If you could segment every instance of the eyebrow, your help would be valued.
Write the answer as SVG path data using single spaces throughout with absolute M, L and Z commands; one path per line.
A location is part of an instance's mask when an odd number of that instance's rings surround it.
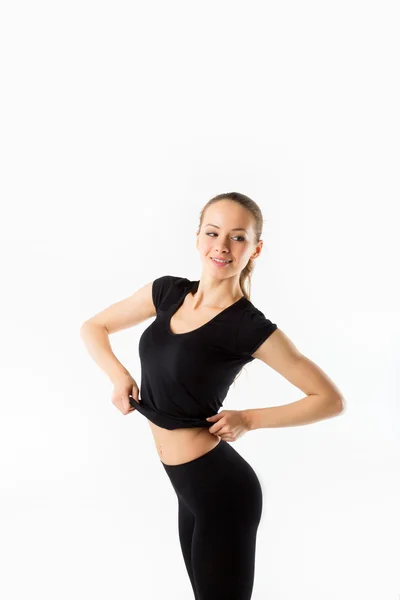
M 205 225 L 205 227 L 207 226 L 211 226 L 215 227 L 219 229 L 220 227 L 214 224 L 209 223 Z M 234 228 L 230 231 L 242 230 L 243 231 L 247 231 L 246 229 L 242 228 Z

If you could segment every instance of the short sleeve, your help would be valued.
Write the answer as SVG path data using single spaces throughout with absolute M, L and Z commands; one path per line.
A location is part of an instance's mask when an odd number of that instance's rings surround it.
M 182 283 L 187 281 L 185 278 L 168 275 L 164 275 L 154 280 L 152 286 L 152 297 L 157 313 L 161 310 L 165 310 L 177 300 L 178 296 L 182 289 Z
M 236 349 L 239 354 L 250 357 L 273 332 L 278 328 L 277 325 L 267 318 L 263 315 L 265 314 L 251 304 L 245 311 L 239 323 L 237 334 L 237 338 Z

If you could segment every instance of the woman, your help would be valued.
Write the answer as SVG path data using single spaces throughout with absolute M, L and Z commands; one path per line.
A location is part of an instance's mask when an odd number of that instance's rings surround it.
M 337 415 L 343 411 L 343 399 L 337 387 L 320 368 L 302 354 L 282 331 L 251 303 L 245 285 L 262 250 L 262 214 L 256 203 L 243 194 L 229 193 L 212 198 L 201 212 L 196 244 L 202 264 L 202 273 L 199 282 L 176 276 L 165 275 L 142 287 L 132 296 L 111 306 L 84 323 L 81 330 L 89 352 L 115 385 L 112 401 L 124 415 L 136 410 L 148 419 L 161 463 L 176 493 L 178 501 L 178 528 L 183 557 L 196 600 L 250 600 L 252 593 L 255 569 L 256 536 L 262 513 L 262 491 L 258 477 L 248 462 L 229 444 L 255 428 L 301 425 Z M 296 403 L 263 409 L 223 410 L 218 413 L 230 386 L 244 365 L 257 357 L 308 395 Z M 140 337 L 139 349 L 142 371 L 140 395 L 137 383 L 113 354 L 109 341 L 109 334 L 135 325 L 153 316 L 157 317 Z

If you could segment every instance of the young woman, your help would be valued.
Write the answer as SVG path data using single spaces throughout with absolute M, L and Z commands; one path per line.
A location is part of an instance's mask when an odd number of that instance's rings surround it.
M 344 399 L 331 379 L 314 363 L 302 354 L 282 331 L 253 305 L 245 288 L 263 245 L 261 238 L 263 221 L 259 206 L 248 197 L 235 192 L 213 197 L 201 212 L 196 244 L 202 265 L 201 280 L 192 281 L 183 277 L 164 275 L 145 285 L 130 297 L 107 308 L 83 324 L 81 334 L 92 357 L 108 375 L 114 385 L 112 401 L 124 415 L 136 410 L 148 419 L 161 463 L 176 493 L 178 502 L 178 531 L 184 561 L 196 600 L 249 600 L 252 594 L 255 570 L 256 537 L 262 513 L 262 493 L 259 480 L 251 465 L 229 444 L 255 428 L 302 425 L 340 414 L 344 408 Z M 229 388 L 244 365 L 257 357 L 305 393 L 306 397 L 291 404 L 263 409 L 223 410 L 219 412 Z M 151 317 L 156 317 L 140 338 L 139 349 L 142 370 L 140 392 L 137 383 L 112 352 L 108 335 L 135 325 Z

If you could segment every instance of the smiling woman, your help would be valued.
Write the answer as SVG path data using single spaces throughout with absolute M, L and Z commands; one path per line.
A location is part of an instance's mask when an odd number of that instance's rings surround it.
M 254 583 L 256 538 L 262 512 L 262 490 L 258 477 L 249 463 L 229 444 L 256 427 L 277 426 L 277 413 L 268 421 L 248 406 L 239 411 L 220 410 L 231 386 L 245 365 L 259 358 L 296 384 L 300 383 L 318 394 L 318 403 L 303 404 L 309 418 L 323 407 L 325 418 L 338 413 L 337 395 L 334 403 L 322 404 L 320 394 L 328 389 L 321 374 L 308 363 L 295 360 L 296 352 L 294 345 L 250 299 L 250 281 L 255 262 L 262 250 L 262 214 L 256 203 L 246 196 L 234 192 L 217 196 L 206 204 L 201 214 L 196 243 L 202 267 L 200 279 L 193 280 L 180 276 L 162 275 L 136 292 L 133 296 L 110 307 L 89 320 L 90 326 L 85 328 L 85 340 L 94 359 L 109 373 L 114 385 L 113 403 L 126 415 L 135 410 L 148 420 L 161 464 L 178 497 L 178 532 L 184 561 L 196 600 L 250 600 Z M 140 390 L 135 381 L 112 353 L 107 334 L 140 322 L 151 316 L 157 317 L 140 336 L 141 385 Z M 218 545 L 214 540 L 218 530 Z

